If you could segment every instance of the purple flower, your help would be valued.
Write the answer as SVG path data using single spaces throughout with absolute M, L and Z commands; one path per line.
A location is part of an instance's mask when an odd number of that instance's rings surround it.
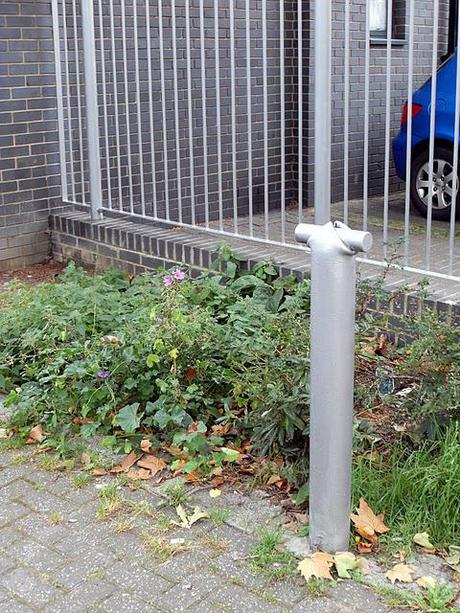
M 174 271 L 173 276 L 176 280 L 180 281 L 184 280 L 186 276 L 185 272 L 179 269 L 178 269 Z
M 98 377 L 102 379 L 107 379 L 110 375 L 110 373 L 108 371 L 104 370 L 100 370 L 96 372 L 97 377 Z
M 168 275 L 163 278 L 163 283 L 165 287 L 170 287 L 174 282 L 174 278 L 170 275 Z

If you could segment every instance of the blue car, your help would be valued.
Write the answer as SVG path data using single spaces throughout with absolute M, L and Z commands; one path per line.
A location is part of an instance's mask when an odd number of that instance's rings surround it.
M 430 170 L 429 162 L 431 83 L 431 78 L 413 95 L 412 112 L 412 155 L 410 185 L 411 200 L 416 209 L 426 217 L 429 205 L 430 181 L 433 181 L 432 214 L 433 219 L 450 220 L 453 199 L 458 191 L 458 178 L 454 178 L 453 163 L 454 141 L 456 72 L 457 68 L 457 51 L 438 68 L 436 104 L 434 164 Z M 408 119 L 407 102 L 403 108 L 400 131 L 393 141 L 394 160 L 397 173 L 401 179 L 406 180 L 407 127 Z

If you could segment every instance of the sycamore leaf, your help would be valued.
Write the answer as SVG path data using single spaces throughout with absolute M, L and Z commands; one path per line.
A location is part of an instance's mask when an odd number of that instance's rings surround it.
M 334 555 L 334 562 L 338 576 L 344 579 L 352 579 L 348 571 L 358 570 L 360 567 L 360 561 L 353 553 L 349 552 L 341 552 Z
M 329 554 L 321 552 L 317 552 L 301 561 L 298 565 L 298 569 L 307 582 L 311 580 L 312 578 L 332 580 L 333 579 L 330 571 L 334 561 L 334 557 Z
M 167 465 L 165 461 L 155 456 L 145 456 L 137 462 L 138 466 L 144 469 L 150 470 L 152 474 L 152 477 L 167 467 Z
M 219 450 L 224 454 L 224 459 L 229 462 L 234 462 L 238 460 L 240 456 L 240 453 L 236 450 L 225 447 L 223 447 Z
M 390 580 L 393 585 L 397 581 L 405 583 L 412 583 L 414 579 L 413 580 L 413 575 L 415 571 L 409 566 L 405 564 L 400 563 L 395 565 L 393 569 L 387 572 L 385 576 Z
M 351 514 L 350 516 L 353 523 L 358 534 L 364 538 L 372 542 L 376 542 L 376 535 L 385 533 L 389 531 L 389 528 L 383 523 L 384 516 L 384 512 L 376 516 L 365 500 L 361 497 L 357 513 L 358 514 Z
M 111 473 L 117 473 L 126 472 L 136 463 L 140 456 L 135 453 L 136 452 L 132 452 L 125 456 L 118 466 L 117 465 L 110 470 Z
M 443 557 L 445 561 L 456 573 L 460 572 L 460 547 L 450 546 L 449 549 L 448 554 Z
M 100 476 L 104 476 L 108 474 L 106 470 L 102 468 L 94 468 L 92 472 L 93 476 L 97 477 Z
M 26 442 L 29 444 L 41 443 L 44 439 L 45 437 L 42 426 L 41 425 L 37 425 L 30 430 L 29 436 Z
M 129 469 L 128 474 L 127 473 L 128 479 L 137 480 L 147 480 L 153 477 L 150 471 L 143 468 L 138 469 L 140 470 L 133 469 Z
M 419 533 L 415 534 L 413 538 L 413 542 L 422 547 L 426 549 L 430 549 L 434 550 L 435 548 L 430 541 L 430 538 L 428 533 L 426 532 L 422 532 L 424 533 Z
M 430 576 L 423 576 L 418 579 L 417 579 L 416 583 L 422 588 L 427 590 L 432 589 L 436 587 L 436 581 L 434 577 Z
M 141 450 L 145 453 L 150 453 L 151 447 L 152 447 L 152 443 L 147 439 L 143 439 L 140 444 L 140 446 Z
M 211 489 L 209 493 L 210 497 L 212 498 L 216 498 L 220 496 L 221 496 L 222 493 L 221 490 L 217 489 Z
M 183 505 L 178 505 L 176 508 L 176 512 L 178 516 L 181 521 L 177 522 L 173 521 L 177 526 L 185 528 L 190 529 L 192 525 L 202 519 L 209 518 L 208 512 L 202 511 L 199 507 L 195 507 L 192 514 L 189 517 Z

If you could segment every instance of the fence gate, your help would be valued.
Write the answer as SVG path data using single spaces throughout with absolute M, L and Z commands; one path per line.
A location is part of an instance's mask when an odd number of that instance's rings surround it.
M 63 201 L 88 207 L 95 216 L 109 212 L 191 227 L 276 244 L 293 244 L 295 226 L 300 221 L 342 220 L 354 228 L 372 231 L 375 245 L 365 262 L 382 268 L 388 261 L 448 283 L 460 281 L 456 217 L 457 177 L 460 104 L 460 72 L 455 53 L 459 21 L 458 0 L 120 0 L 53 0 Z

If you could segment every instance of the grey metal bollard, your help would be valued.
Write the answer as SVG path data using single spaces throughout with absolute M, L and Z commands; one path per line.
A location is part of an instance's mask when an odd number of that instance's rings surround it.
M 310 358 L 311 362 L 310 459 L 310 541 L 313 548 L 331 552 L 348 551 L 349 541 L 353 415 L 356 278 L 355 254 L 369 250 L 372 245 L 372 235 L 367 232 L 354 231 L 343 224 L 330 222 L 322 226 L 307 224 L 298 225 L 295 232 L 296 240 L 307 244 L 311 251 L 311 341 Z

